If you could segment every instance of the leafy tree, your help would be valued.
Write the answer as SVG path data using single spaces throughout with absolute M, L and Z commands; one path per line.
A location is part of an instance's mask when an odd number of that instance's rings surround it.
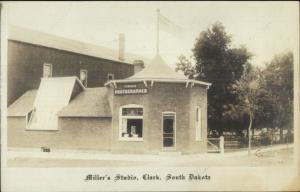
M 281 131 L 281 139 L 282 137 L 282 130 L 285 126 L 285 128 L 291 128 L 293 125 L 293 53 L 290 51 L 280 54 L 274 56 L 270 63 L 268 63 L 263 73 L 264 76 L 266 89 L 271 93 L 272 104 L 269 109 L 272 111 L 272 118 L 268 123 L 273 127 L 279 127 Z
M 289 51 L 283 54 L 276 55 L 263 71 L 258 68 L 253 68 L 249 62 L 252 56 L 248 51 L 246 47 L 231 48 L 231 36 L 226 33 L 224 26 L 220 23 L 216 22 L 208 29 L 200 33 L 200 36 L 196 40 L 193 50 L 193 57 L 189 59 L 182 55 L 178 58 L 179 60 L 176 70 L 182 70 L 187 77 L 207 81 L 213 83 L 208 92 L 208 125 L 210 129 L 217 130 L 221 135 L 225 128 L 233 128 L 237 133 L 246 128 L 245 122 L 249 122 L 248 130 L 254 127 L 292 127 L 293 107 L 293 53 Z M 194 58 L 195 66 L 191 63 Z
M 244 116 L 248 116 L 248 133 L 247 131 L 248 139 L 249 153 L 250 155 L 251 143 L 250 134 L 251 128 L 253 137 L 254 133 L 253 125 L 254 121 L 257 117 L 263 116 L 264 112 L 264 104 L 268 102 L 270 97 L 268 92 L 265 88 L 265 84 L 262 75 L 262 71 L 258 68 L 254 68 L 249 65 L 245 67 L 244 71 L 240 79 L 235 81 L 231 88 L 231 92 L 237 95 L 237 103 L 228 105 L 228 109 L 223 115 L 234 120 L 238 120 L 244 118 Z
M 189 79 L 193 79 L 196 74 L 195 67 L 192 63 L 190 59 L 189 59 L 185 56 L 184 55 L 180 55 L 178 58 L 179 61 L 176 63 L 176 67 L 175 69 L 176 73 L 178 71 L 182 71 L 186 77 L 187 76 Z
M 235 48 L 231 48 L 231 36 L 226 33 L 224 26 L 221 23 L 217 22 L 210 28 L 205 31 L 201 32 L 199 38 L 197 39 L 193 49 L 193 53 L 196 61 L 195 73 L 199 74 L 196 79 L 213 83 L 208 92 L 208 125 L 210 129 L 216 129 L 221 135 L 226 126 L 233 124 L 231 119 L 225 117 L 224 114 L 228 109 L 231 104 L 238 102 L 236 94 L 230 91 L 231 85 L 242 76 L 244 67 L 245 65 L 249 65 L 249 62 L 251 55 L 245 47 Z
M 254 68 L 246 65 L 244 72 L 240 79 L 235 82 L 232 86 L 231 92 L 237 95 L 238 101 L 234 104 L 230 104 L 227 111 L 222 115 L 237 121 L 244 119 L 245 115 L 249 117 L 248 135 L 249 139 L 249 150 L 251 147 L 250 130 L 254 131 L 253 126 L 257 127 L 262 126 L 275 127 L 279 127 L 281 131 L 281 140 L 282 138 L 282 127 L 292 127 L 293 107 L 293 56 L 292 52 L 287 52 L 287 53 L 276 55 L 263 71 L 258 68 Z M 254 135 L 253 131 L 251 135 Z

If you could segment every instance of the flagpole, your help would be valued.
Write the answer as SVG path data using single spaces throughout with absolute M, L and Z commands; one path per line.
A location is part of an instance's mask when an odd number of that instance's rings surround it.
M 156 50 L 156 54 L 159 55 L 159 14 L 160 10 L 158 8 L 157 10 L 157 42 L 156 47 L 157 45 Z

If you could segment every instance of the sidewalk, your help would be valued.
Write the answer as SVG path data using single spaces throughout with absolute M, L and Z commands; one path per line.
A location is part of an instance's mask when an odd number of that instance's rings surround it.
M 196 161 L 202 159 L 211 160 L 242 156 L 247 156 L 248 152 L 247 150 L 231 152 L 223 153 L 225 154 L 215 153 L 194 154 L 188 155 L 174 155 L 171 153 L 170 155 L 166 154 L 162 155 L 135 154 L 113 154 L 109 152 L 99 151 L 83 151 L 61 150 L 54 150 L 50 152 L 43 152 L 39 149 L 35 149 L 9 148 L 7 155 L 7 159 L 24 158 L 56 159 L 77 160 L 91 160 L 114 161 L 120 161 L 143 162 L 155 162 L 168 161 L 170 160 L 180 162 L 191 162 Z M 269 151 L 276 150 L 284 149 L 293 148 L 293 144 L 285 145 L 268 146 L 263 148 L 251 150 L 251 154 L 256 154 Z

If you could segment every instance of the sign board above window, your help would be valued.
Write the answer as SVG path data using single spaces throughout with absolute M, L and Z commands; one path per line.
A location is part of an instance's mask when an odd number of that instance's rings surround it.
M 129 85 L 124 85 L 124 88 L 136 88 L 138 86 L 135 84 L 127 84 Z
M 130 83 L 122 84 L 118 84 L 118 89 L 138 89 L 147 88 L 144 83 L 140 82 L 142 83 Z
M 142 116 L 143 114 L 143 108 L 123 108 L 122 111 L 122 115 L 125 116 Z
M 148 93 L 148 89 L 146 88 L 136 88 L 132 89 L 115 89 L 114 92 L 115 95 L 127 95 L 142 94 L 146 94 Z

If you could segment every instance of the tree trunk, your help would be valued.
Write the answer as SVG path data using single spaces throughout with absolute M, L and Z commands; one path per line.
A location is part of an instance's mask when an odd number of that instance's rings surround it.
M 252 154 L 251 153 L 251 138 L 250 134 L 252 126 L 252 123 L 253 119 L 251 114 L 250 113 L 249 118 L 250 120 L 248 130 L 248 155 Z
M 280 143 L 283 143 L 283 127 L 281 125 L 279 129 L 280 129 Z

